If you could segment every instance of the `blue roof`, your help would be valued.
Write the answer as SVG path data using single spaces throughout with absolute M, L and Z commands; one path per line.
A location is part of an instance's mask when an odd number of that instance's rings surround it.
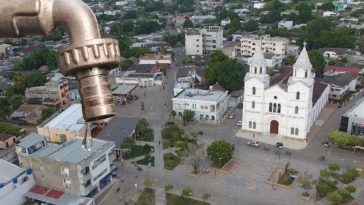
M 17 146 L 22 146 L 20 147 L 28 148 L 44 140 L 45 140 L 45 136 L 40 135 L 35 133 L 32 133 L 20 140 L 20 143 L 17 144 Z

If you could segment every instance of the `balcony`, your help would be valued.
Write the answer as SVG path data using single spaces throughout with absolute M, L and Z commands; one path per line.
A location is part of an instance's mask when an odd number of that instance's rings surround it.
M 92 176 L 90 172 L 89 172 L 85 174 L 81 174 L 80 173 L 79 178 L 80 183 L 84 183 L 88 181 L 88 180 L 92 178 Z
M 109 156 L 109 162 L 111 163 L 115 161 L 116 159 L 116 155 L 112 154 L 110 155 Z

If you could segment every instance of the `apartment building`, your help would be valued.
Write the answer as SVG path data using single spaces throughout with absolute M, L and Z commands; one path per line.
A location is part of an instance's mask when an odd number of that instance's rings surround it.
M 222 27 L 218 26 L 206 26 L 206 27 L 199 29 L 194 28 L 192 29 L 188 29 L 186 32 L 185 36 L 186 42 L 185 40 L 186 55 L 201 55 L 206 53 L 210 53 L 215 50 L 217 49 L 217 47 L 223 43 L 223 31 Z
M 264 35 L 260 36 L 256 35 L 245 35 L 247 36 L 242 36 L 240 40 L 241 42 L 241 55 L 244 57 L 252 57 L 254 54 L 258 45 L 261 48 L 262 52 L 270 52 L 279 55 L 286 56 L 287 54 L 289 40 L 287 38 L 277 37 L 270 37 L 270 35 Z
M 35 182 L 31 168 L 26 170 L 8 162 L 0 158 L 0 204 L 13 205 L 17 205 L 22 204 L 26 202 L 26 198 L 23 196 L 29 189 L 35 185 Z
M 34 98 L 39 99 L 41 99 L 43 105 L 56 106 L 63 107 L 69 100 L 69 91 L 68 81 L 64 79 L 54 80 L 51 78 L 50 82 L 45 83 L 45 86 L 40 86 L 29 88 L 25 91 L 25 95 L 26 99 Z
M 228 91 L 223 92 L 221 91 L 216 91 L 212 90 L 212 86 L 210 86 L 210 90 L 192 89 L 186 89 L 179 93 L 172 99 L 173 103 L 173 110 L 176 111 L 178 119 L 182 119 L 184 110 L 191 110 L 195 112 L 194 119 L 195 121 L 199 121 L 205 123 L 211 124 L 215 124 L 219 123 L 222 116 L 226 113 L 228 105 Z
M 115 146 L 114 142 L 93 139 L 93 144 L 90 151 L 81 148 L 82 142 L 82 138 L 73 138 L 68 142 L 62 145 L 47 143 L 45 136 L 32 133 L 24 138 L 17 144 L 16 149 L 21 167 L 27 169 L 32 169 L 34 174 L 35 182 L 38 186 L 45 187 L 78 196 L 86 196 L 90 197 L 101 190 L 106 184 L 112 180 L 112 173 L 118 168 L 115 164 L 116 156 L 112 154 L 111 150 Z
M 140 65 L 145 64 L 159 64 L 163 63 L 164 64 L 169 64 L 169 66 L 172 62 L 172 54 L 166 53 L 165 54 L 161 53 L 158 53 L 154 54 L 145 54 L 139 57 L 139 63 Z

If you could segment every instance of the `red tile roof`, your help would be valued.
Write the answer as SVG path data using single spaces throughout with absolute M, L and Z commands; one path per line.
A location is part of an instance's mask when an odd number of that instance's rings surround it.
M 334 69 L 337 72 L 349 72 L 359 74 L 362 69 L 353 67 L 348 67 L 334 66 L 329 65 L 325 66 L 325 71 L 324 71 L 325 73 L 329 71 Z
M 6 134 L 0 134 L 0 141 L 5 141 L 12 137 L 12 135 Z
M 52 189 L 49 188 L 36 185 L 29 190 L 29 191 L 33 193 L 45 196 L 50 198 L 59 199 L 64 193 L 64 192 Z
M 39 49 L 41 48 L 37 45 L 31 45 L 33 46 L 29 46 L 20 50 L 22 52 L 27 52 L 31 51 L 35 49 Z

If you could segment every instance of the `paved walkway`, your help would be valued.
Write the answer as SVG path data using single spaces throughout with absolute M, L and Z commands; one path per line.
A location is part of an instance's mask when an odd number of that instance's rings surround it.
M 295 140 L 285 138 L 280 135 L 267 133 L 268 134 L 254 134 L 254 138 L 252 133 L 248 133 L 241 130 L 238 131 L 235 136 L 245 138 L 245 139 L 258 141 L 262 143 L 273 145 L 274 145 L 278 142 L 282 142 L 283 143 L 285 148 L 296 150 L 300 150 L 305 149 L 308 143 L 310 142 L 320 129 L 321 127 L 324 123 L 331 115 L 335 109 L 331 108 L 325 107 L 320 114 L 311 129 L 311 131 L 307 137 L 307 142 L 303 142 Z

